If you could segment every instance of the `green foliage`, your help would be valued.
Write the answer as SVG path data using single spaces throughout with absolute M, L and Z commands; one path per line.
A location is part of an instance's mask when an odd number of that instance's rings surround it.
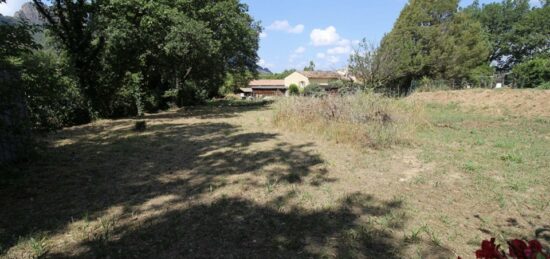
M 168 102 L 173 102 L 179 105 L 187 105 L 200 102 L 223 93 L 233 92 L 255 76 L 259 33 L 260 29 L 258 25 L 247 13 L 247 6 L 233 0 L 209 2 L 195 0 L 181 1 L 168 1 L 151 3 L 144 0 L 116 0 L 104 5 L 102 9 L 101 23 L 105 28 L 106 38 L 105 71 L 115 71 L 107 85 L 123 85 L 124 81 L 118 75 L 128 72 L 134 73 L 141 72 L 144 78 L 143 89 L 146 96 L 153 96 L 160 109 Z M 144 14 L 136 17 L 136 13 Z
M 231 94 L 236 93 L 238 92 L 240 88 L 244 88 L 248 87 L 249 82 L 254 79 L 254 75 L 249 71 L 245 71 L 244 73 L 228 73 L 225 79 L 223 86 L 220 90 L 220 94 L 223 95 Z
M 543 83 L 537 87 L 539 88 L 537 89 L 546 90 L 550 90 L 550 81 L 548 82 Z
M 28 112 L 34 129 L 43 130 L 57 129 L 62 127 L 86 123 L 90 121 L 89 114 L 85 108 L 85 104 L 75 80 L 67 75 L 68 66 L 66 60 L 60 57 L 54 53 L 42 51 L 37 51 L 23 57 L 22 70 L 22 83 L 25 93 Z
M 291 96 L 295 96 L 300 94 L 300 90 L 298 86 L 295 84 L 291 84 L 288 89 L 289 93 Z
M 508 71 L 515 65 L 542 53 L 547 53 L 550 46 L 549 40 L 550 30 L 550 7 L 546 3 L 540 8 L 531 8 L 528 0 L 502 0 L 504 1 L 487 4 L 480 7 L 478 0 L 464 10 L 482 23 L 484 30 L 488 33 L 492 48 L 489 60 L 497 64 L 497 69 L 501 71 Z
M 401 93 L 407 92 L 413 80 L 424 77 L 448 79 L 457 79 L 466 78 L 471 70 L 486 62 L 486 58 L 489 54 L 489 45 L 480 23 L 470 17 L 468 13 L 458 11 L 458 1 L 418 0 L 412 0 L 405 6 L 392 30 L 382 41 L 378 55 L 382 55 L 387 63 L 391 64 L 385 74 L 392 75 L 386 86 L 393 92 Z
M 77 1 L 57 0 L 51 1 L 51 6 L 47 7 L 45 3 L 41 0 L 33 0 L 33 2 L 42 16 L 48 21 L 47 27 L 55 38 L 56 46 L 63 50 L 68 57 L 78 84 L 82 92 L 86 99 L 86 106 L 92 114 L 106 115 L 108 112 L 108 101 L 113 92 L 103 93 L 99 89 L 100 83 L 100 54 L 104 46 L 104 38 L 100 32 L 101 29 L 98 23 L 99 9 L 101 1 Z
M 310 84 L 304 88 L 303 94 L 304 96 L 315 97 L 321 97 L 326 95 L 326 92 L 324 88 L 317 84 Z
M 541 85 L 550 81 L 550 58 L 546 57 L 538 57 L 522 63 L 515 66 L 513 70 L 513 74 L 516 80 L 519 87 L 523 87 L 532 88 L 537 87 Z
M 303 71 L 315 71 L 316 66 L 314 62 L 312 61 L 310 61 L 308 66 L 304 67 Z

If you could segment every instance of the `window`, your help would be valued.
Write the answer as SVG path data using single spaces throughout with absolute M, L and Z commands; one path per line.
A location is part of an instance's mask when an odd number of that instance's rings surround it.
M 300 87 L 305 87 L 305 82 L 304 81 L 300 81 L 299 85 L 300 83 Z

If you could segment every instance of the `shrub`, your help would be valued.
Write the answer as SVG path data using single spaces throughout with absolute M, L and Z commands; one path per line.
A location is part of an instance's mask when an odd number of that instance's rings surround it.
M 298 86 L 295 84 L 291 84 L 289 87 L 289 95 L 294 96 L 295 96 L 300 94 L 300 90 Z
M 286 98 L 278 101 L 276 105 L 274 120 L 276 126 L 290 130 L 300 130 L 321 135 L 331 140 L 364 146 L 365 145 L 377 148 L 390 146 L 396 144 L 405 144 L 410 143 L 412 134 L 421 121 L 422 112 L 419 106 L 402 101 L 384 97 L 376 94 L 360 92 L 352 95 L 331 95 L 324 98 L 308 98 L 304 97 Z
M 310 84 L 304 88 L 303 94 L 306 96 L 313 97 L 321 97 L 326 95 L 326 92 L 324 88 L 317 84 Z
M 513 69 L 513 74 L 518 86 L 522 88 L 533 88 L 544 84 L 550 81 L 550 59 L 543 57 L 538 57 L 516 65 Z
M 550 81 L 548 82 L 546 82 L 538 86 L 538 89 L 546 90 L 550 90 Z
M 27 107 L 33 128 L 39 130 L 49 130 L 91 122 L 91 118 L 75 81 L 70 77 L 63 75 L 67 65 L 64 60 L 52 53 L 40 51 L 24 56 L 23 61 L 22 81 L 25 91 Z

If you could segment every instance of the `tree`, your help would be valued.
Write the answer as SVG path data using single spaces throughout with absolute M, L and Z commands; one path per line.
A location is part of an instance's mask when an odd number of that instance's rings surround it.
M 492 49 L 489 58 L 489 60 L 495 63 L 498 70 L 504 71 L 509 70 L 512 66 L 523 58 L 522 47 L 518 46 L 518 41 L 526 35 L 515 36 L 514 26 L 524 18 L 530 11 L 529 0 L 504 0 L 501 2 L 490 3 L 480 7 L 478 0 L 464 10 L 481 23 L 488 34 Z
M 106 30 L 106 47 L 105 66 L 115 72 L 111 78 L 115 85 L 123 82 L 119 75 L 126 71 L 143 73 L 143 89 L 157 105 L 163 102 L 163 98 L 167 97 L 166 93 L 170 92 L 169 98 L 173 98 L 178 105 L 190 104 L 219 94 L 220 87 L 227 83 L 226 77 L 229 75 L 240 84 L 248 78 L 256 76 L 257 51 L 260 27 L 247 12 L 247 6 L 235 0 L 213 1 L 185 0 L 175 1 L 153 2 L 142 0 L 112 0 L 102 8 L 102 23 Z
M 516 65 L 513 69 L 513 74 L 518 86 L 521 87 L 532 88 L 537 87 L 545 83 L 550 82 L 550 57 L 542 57 L 542 56 L 524 62 Z
M 397 65 L 390 63 L 396 60 L 391 58 L 391 51 L 380 52 L 378 47 L 373 44 L 367 42 L 364 38 L 356 50 L 351 54 L 348 67 L 349 73 L 357 79 L 364 89 L 377 89 L 384 86 L 393 76 L 391 68 Z
M 314 62 L 312 61 L 310 61 L 308 66 L 304 67 L 304 69 L 302 70 L 307 71 L 315 71 L 316 66 Z
M 59 46 L 68 56 L 73 67 L 79 86 L 84 94 L 88 103 L 88 107 L 91 113 L 105 114 L 109 106 L 104 101 L 112 93 L 101 94 L 100 87 L 99 73 L 100 61 L 99 57 L 104 45 L 104 38 L 99 27 L 96 25 L 102 0 L 57 0 L 51 1 L 51 6 L 47 6 L 42 0 L 32 0 L 38 10 L 48 22 L 47 26 L 57 40 Z
M 480 24 L 476 22 L 467 14 L 458 12 L 458 0 L 447 1 L 443 0 L 410 0 L 401 13 L 392 31 L 383 38 L 379 52 L 390 65 L 388 74 L 393 75 L 386 86 L 393 92 L 404 93 L 410 86 L 412 81 L 425 77 L 431 78 L 458 79 L 467 77 L 469 71 L 485 63 L 488 44 Z

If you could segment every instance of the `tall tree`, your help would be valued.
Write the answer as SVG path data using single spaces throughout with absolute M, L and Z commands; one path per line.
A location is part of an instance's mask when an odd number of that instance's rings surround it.
M 483 34 L 480 24 L 470 20 L 470 16 L 458 12 L 458 0 L 410 0 L 401 13 L 392 31 L 383 38 L 380 49 L 380 55 L 389 56 L 393 66 L 391 70 L 393 75 L 391 87 L 397 87 L 396 91 L 400 92 L 404 88 L 408 88 L 413 80 L 425 77 L 451 79 L 459 79 L 467 76 L 467 71 L 484 63 L 486 59 L 484 56 L 488 47 L 486 39 Z
M 520 62 L 525 53 L 522 47 L 520 47 L 523 35 L 518 37 L 514 29 L 515 25 L 523 19 L 530 11 L 529 0 L 504 0 L 500 2 L 491 3 L 480 6 L 477 0 L 470 6 L 465 9 L 465 11 L 481 22 L 484 28 L 488 34 L 492 50 L 489 58 L 496 66 L 498 70 L 508 70 L 516 63 Z
M 97 27 L 97 20 L 102 0 L 55 0 L 51 1 L 51 6 L 47 6 L 42 0 L 32 0 L 38 10 L 48 22 L 48 27 L 53 34 L 57 39 L 60 47 L 69 57 L 75 71 L 79 86 L 87 99 L 89 106 L 90 112 L 99 112 L 99 115 L 103 115 L 107 109 L 107 105 L 102 97 L 100 89 L 99 78 L 100 53 L 103 49 L 104 43 L 104 38 L 101 34 L 101 30 Z

